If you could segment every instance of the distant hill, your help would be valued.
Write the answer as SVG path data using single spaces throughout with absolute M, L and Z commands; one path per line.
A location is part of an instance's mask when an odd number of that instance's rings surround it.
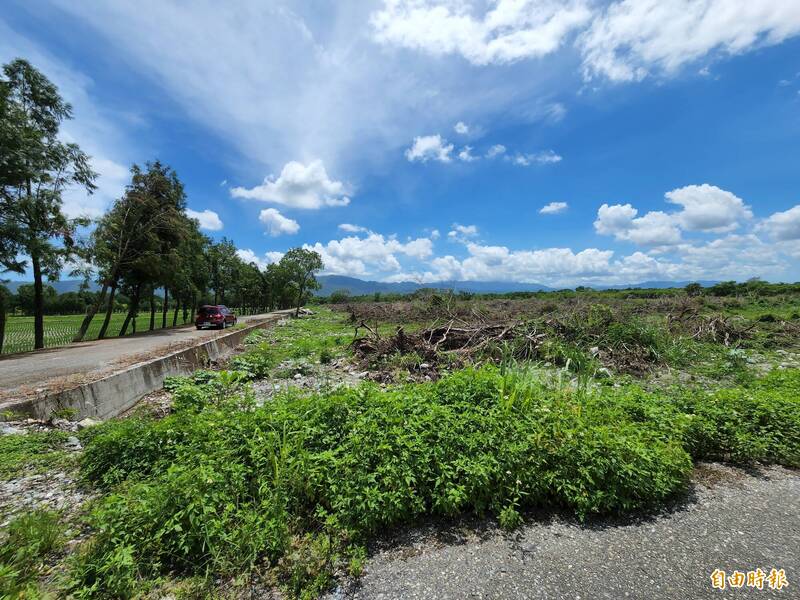
M 421 284 L 414 282 L 404 282 L 392 283 L 363 280 L 351 277 L 336 275 L 325 275 L 316 277 L 322 286 L 315 294 L 325 297 L 338 290 L 346 290 L 355 296 L 373 294 L 377 292 L 402 294 L 411 293 L 421 288 L 449 289 L 475 293 L 502 293 L 536 291 L 552 291 L 556 289 L 536 283 L 462 281 L 440 281 Z M 598 290 L 609 289 L 620 289 L 647 288 L 652 289 L 681 288 L 693 282 L 689 281 L 648 281 L 634 284 L 625 284 L 610 286 L 588 286 Z M 697 281 L 702 287 L 710 287 L 720 282 L 714 281 Z
M 422 288 L 448 289 L 474 293 L 502 293 L 536 291 L 549 291 L 556 289 L 537 283 L 458 281 L 440 281 L 422 284 L 410 281 L 396 283 L 373 281 L 338 275 L 324 275 L 316 277 L 322 286 L 315 294 L 325 297 L 338 290 L 348 290 L 352 296 L 369 295 L 377 292 L 384 293 L 407 294 Z M 608 286 L 588 286 L 597 289 L 660 288 L 685 287 L 691 281 L 647 281 L 639 283 Z M 55 288 L 58 293 L 75 292 L 79 290 L 82 280 L 76 279 L 67 279 L 46 284 Z M 20 285 L 33 283 L 21 281 L 12 281 L 5 284 L 11 293 L 15 293 Z M 703 287 L 709 287 L 719 283 L 716 281 L 698 281 Z M 99 291 L 99 286 L 94 282 L 90 282 L 90 291 Z
M 475 293 L 504 293 L 520 291 L 547 291 L 553 289 L 537 283 L 495 282 L 461 281 L 440 281 L 421 284 L 414 282 L 399 282 L 393 283 L 373 281 L 367 281 L 351 277 L 336 275 L 323 275 L 316 278 L 322 286 L 315 294 L 325 297 L 338 290 L 347 290 L 353 295 L 364 295 L 373 294 L 377 292 L 402 294 L 411 293 L 422 288 L 448 289 Z
M 45 285 L 49 285 L 53 287 L 58 294 L 69 292 L 78 292 L 83 281 L 79 279 L 66 279 L 54 282 L 49 282 L 45 281 Z M 32 284 L 32 281 L 11 281 L 4 284 L 7 289 L 14 294 L 20 285 Z M 94 282 L 90 282 L 89 287 L 90 291 L 97 291 L 101 288 Z
M 720 283 L 719 281 L 701 280 L 699 281 L 648 281 L 635 284 L 625 284 L 609 286 L 599 286 L 594 289 L 637 289 L 654 289 L 681 288 L 685 287 L 691 283 L 697 283 L 704 287 L 711 287 Z
M 414 282 L 400 282 L 392 283 L 373 281 L 367 281 L 345 276 L 331 275 L 316 277 L 322 286 L 316 293 L 321 296 L 326 296 L 337 290 L 347 290 L 353 295 L 364 295 L 373 294 L 377 292 L 402 294 L 411 293 L 422 288 L 449 289 L 457 292 L 461 291 L 475 293 L 504 293 L 518 291 L 544 291 L 552 289 L 538 283 L 494 282 L 448 281 L 440 281 L 421 284 Z

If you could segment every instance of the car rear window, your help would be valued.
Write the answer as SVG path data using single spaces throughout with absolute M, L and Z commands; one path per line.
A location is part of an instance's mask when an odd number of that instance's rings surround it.
M 218 308 L 214 307 L 203 307 L 199 310 L 200 314 L 207 315 L 217 314 L 221 311 Z

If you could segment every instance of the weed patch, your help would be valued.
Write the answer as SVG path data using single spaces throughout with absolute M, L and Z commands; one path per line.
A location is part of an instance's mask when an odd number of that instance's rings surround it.
M 17 516 L 9 525 L 0 539 L 0 598 L 36 598 L 40 597 L 35 580 L 40 573 L 45 559 L 61 547 L 63 540 L 62 530 L 57 514 L 42 509 Z
M 55 468 L 70 461 L 73 456 L 62 448 L 69 436 L 65 432 L 53 430 L 52 431 L 36 432 L 0 436 L 0 478 L 7 479 L 17 477 L 25 473 L 36 473 L 49 469 Z

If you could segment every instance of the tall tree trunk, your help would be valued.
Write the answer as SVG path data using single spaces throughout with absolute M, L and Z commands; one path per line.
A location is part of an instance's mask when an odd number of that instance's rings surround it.
M 43 321 L 44 311 L 43 286 L 41 268 L 41 262 L 38 253 L 32 253 L 31 260 L 33 270 L 34 284 L 34 348 L 39 349 L 44 348 L 44 325 Z
M 304 293 L 304 287 L 300 285 L 297 301 L 297 305 L 295 313 L 295 318 L 299 317 L 299 311 L 301 307 L 303 297 Z
M 179 301 L 175 300 L 177 301 L 174 301 L 174 309 L 172 323 L 172 327 L 174 327 L 177 325 L 177 321 L 179 312 Z
M 115 295 L 117 287 L 117 281 L 113 281 L 110 287 L 109 299 L 104 320 L 98 335 L 98 339 L 103 339 L 106 335 L 113 311 L 114 305 Z
M 91 322 L 103 303 L 107 292 L 109 283 L 108 280 L 104 280 L 101 291 L 96 300 L 89 308 L 84 318 L 78 331 L 72 339 L 73 342 L 78 342 L 82 341 L 89 327 Z
M 214 290 L 214 305 L 216 305 L 219 303 L 218 300 L 218 288 L 215 287 Z
M 185 299 L 182 302 L 183 323 L 185 324 L 187 322 L 188 318 L 188 305 Z
M 151 286 L 150 291 L 150 310 L 149 329 L 150 331 L 154 330 L 155 326 L 155 290 L 154 286 Z
M 124 336 L 130 323 L 133 322 L 133 331 L 135 334 L 135 319 L 138 312 L 139 303 L 140 301 L 141 291 L 143 284 L 139 283 L 134 293 L 129 310 L 124 321 L 119 335 L 120 337 Z
M 167 287 L 165 284 L 164 289 L 164 294 L 162 310 L 162 323 L 161 327 L 166 329 L 167 323 L 168 304 L 169 296 L 169 292 Z
M 0 286 L 0 354 L 2 354 L 3 347 L 4 343 L 5 329 L 6 325 L 6 304 L 5 291 Z

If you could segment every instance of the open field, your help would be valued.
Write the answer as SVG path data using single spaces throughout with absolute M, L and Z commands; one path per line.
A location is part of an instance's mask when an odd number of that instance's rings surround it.
M 430 579 L 432 573 L 410 574 L 397 584 L 373 579 L 371 565 L 388 577 L 396 570 L 376 548 L 381 540 L 420 525 L 445 530 L 460 519 L 505 535 L 537 539 L 564 522 L 575 547 L 584 547 L 602 531 L 625 527 L 623 537 L 661 549 L 658 561 L 669 569 L 683 564 L 682 548 L 699 546 L 694 571 L 684 573 L 694 598 L 710 591 L 702 544 L 721 545 L 730 527 L 746 527 L 727 506 L 769 507 L 783 522 L 751 531 L 748 547 L 770 549 L 771 554 L 751 554 L 788 567 L 799 527 L 794 496 L 800 457 L 800 319 L 796 294 L 748 298 L 689 297 L 681 294 L 628 297 L 622 292 L 507 298 L 472 298 L 435 294 L 390 303 L 364 302 L 313 308 L 315 314 L 249 335 L 245 349 L 222 369 L 169 380 L 163 393 L 143 401 L 134 414 L 77 432 L 79 451 L 46 424 L 9 423 L 6 427 L 35 429 L 0 437 L 0 473 L 20 497 L 38 498 L 41 473 L 56 469 L 67 473 L 67 484 L 47 484 L 58 491 L 21 509 L 5 508 L 33 550 L 19 558 L 0 547 L 0 569 L 22 573 L 6 579 L 6 594 L 27 588 L 55 590 L 78 597 L 268 597 L 276 590 L 289 597 L 315 598 L 338 586 L 354 584 L 366 569 L 372 590 L 401 590 Z M 53 527 L 64 538 L 82 542 L 68 552 L 52 547 Z M 708 496 L 719 477 L 748 482 Z M 708 534 L 698 543 L 683 519 L 699 522 Z M 48 529 L 34 532 L 28 524 L 32 508 Z M 437 562 L 427 567 L 456 574 L 459 566 Z M 90 492 L 96 499 L 90 514 L 80 500 Z M 503 569 L 502 547 L 490 559 Z M 525 577 L 530 569 L 513 567 L 514 577 Z M 503 588 L 512 598 L 520 579 Z M 541 543 L 556 555 L 563 544 Z M 458 597 L 466 587 L 454 585 L 449 597 Z M 629 544 L 610 533 L 608 543 Z

